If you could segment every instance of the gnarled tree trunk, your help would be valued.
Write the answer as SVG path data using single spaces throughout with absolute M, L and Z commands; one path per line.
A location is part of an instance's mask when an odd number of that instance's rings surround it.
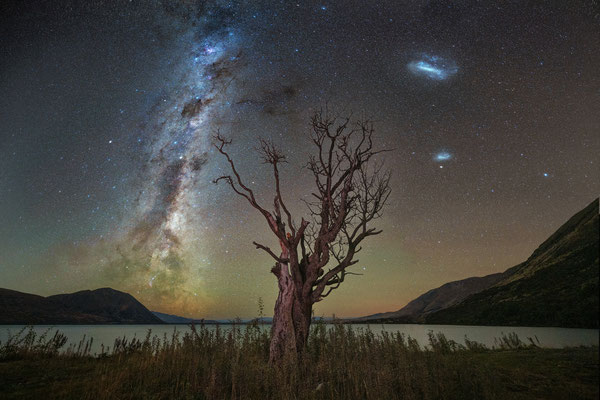
M 293 314 L 296 342 L 296 347 L 297 353 L 301 354 L 305 348 L 309 333 L 312 317 L 312 301 L 309 299 L 301 299 L 297 297 L 294 304 Z
M 286 265 L 278 264 L 271 270 L 278 277 L 279 294 L 275 304 L 274 313 L 271 330 L 270 357 L 270 362 L 274 362 L 282 359 L 287 356 L 295 356 L 297 349 L 293 314 L 293 310 L 295 299 L 295 290 L 294 285 Z
M 301 354 L 305 347 L 309 332 L 312 314 L 312 303 L 311 298 L 303 298 L 302 287 L 294 280 L 287 263 L 277 263 L 272 269 L 273 274 L 277 277 L 279 290 L 279 294 L 275 304 L 273 320 L 271 330 L 270 357 L 270 362 L 276 362 L 288 358 L 295 359 Z M 283 251 L 280 258 L 287 258 L 288 253 L 283 245 Z
M 282 199 L 278 165 L 286 162 L 285 157 L 271 142 L 261 140 L 260 152 L 264 162 L 272 165 L 275 185 L 274 211 L 269 211 L 258 203 L 253 191 L 244 183 L 225 147 L 231 143 L 217 133 L 215 137 L 217 150 L 224 155 L 231 167 L 233 174 L 219 177 L 214 182 L 226 181 L 236 193 L 245 199 L 264 216 L 270 229 L 279 241 L 282 253 L 278 256 L 267 246 L 253 242 L 256 247 L 265 251 L 277 262 L 271 271 L 277 278 L 279 293 L 275 306 L 270 347 L 270 362 L 274 363 L 290 358 L 295 359 L 302 354 L 307 342 L 311 323 L 313 304 L 325 298 L 343 282 L 346 276 L 352 274 L 346 269 L 359 261 L 353 258 L 361 249 L 359 245 L 367 237 L 381 233 L 367 224 L 379 216 L 389 194 L 389 173 L 381 172 L 381 166 L 375 166 L 370 173 L 366 167 L 370 159 L 384 150 L 374 151 L 372 142 L 373 128 L 369 121 L 358 122 L 354 128 L 348 128 L 349 118 L 336 125 L 336 118 L 331 118 L 318 111 L 312 119 L 312 131 L 310 138 L 316 147 L 316 155 L 310 157 L 307 167 L 315 179 L 316 191 L 310 194 L 317 199 L 314 203 L 307 203 L 311 217 L 310 222 L 302 218 L 300 224 L 295 223 L 292 215 Z M 309 223 L 313 227 L 307 232 Z

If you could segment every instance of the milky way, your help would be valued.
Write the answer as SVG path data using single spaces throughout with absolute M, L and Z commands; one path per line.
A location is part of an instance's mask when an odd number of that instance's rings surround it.
M 201 26 L 183 35 L 182 40 L 190 43 L 187 59 L 174 74 L 180 75 L 177 89 L 158 106 L 158 118 L 151 126 L 153 142 L 149 152 L 150 160 L 147 185 L 141 192 L 138 210 L 130 222 L 134 227 L 128 232 L 125 241 L 136 255 L 141 257 L 141 263 L 146 266 L 135 279 L 148 279 L 148 286 L 168 289 L 169 303 L 187 312 L 199 310 L 188 310 L 181 304 L 198 295 L 201 289 L 201 272 L 191 270 L 191 265 L 201 269 L 203 231 L 198 219 L 203 203 L 202 190 L 207 190 L 199 185 L 210 144 L 210 138 L 214 131 L 211 121 L 228 100 L 228 90 L 234 90 L 233 75 L 240 56 L 240 49 L 235 32 L 225 28 L 208 36 L 198 35 L 197 30 L 203 30 Z
M 118 275 L 115 270 L 128 269 L 131 288 L 145 292 L 150 301 L 167 303 L 166 309 L 175 312 L 200 313 L 211 300 L 204 296 L 203 268 L 206 264 L 206 235 L 202 218 L 206 216 L 206 192 L 213 189 L 207 185 L 211 178 L 204 171 L 211 147 L 211 137 L 219 127 L 213 122 L 222 118 L 223 109 L 228 107 L 240 92 L 237 86 L 239 81 L 244 79 L 244 57 L 241 33 L 227 24 L 227 10 L 217 5 L 208 10 L 184 9 L 184 15 L 198 15 L 194 20 L 173 20 L 174 24 L 182 24 L 178 39 L 180 56 L 171 73 L 172 88 L 153 108 L 144 131 L 149 138 L 145 151 L 148 160 L 141 177 L 144 182 L 135 202 L 135 208 L 117 231 L 114 245 L 120 250 L 118 258 L 101 267 L 107 276 Z M 217 19 L 220 12 L 222 25 L 215 27 L 213 19 Z
M 217 130 L 233 140 L 231 151 L 245 180 L 266 207 L 274 203 L 271 173 L 254 154 L 258 136 L 270 139 L 283 148 L 289 162 L 281 168 L 284 195 L 297 218 L 304 217 L 314 182 L 303 167 L 311 147 L 306 135 L 311 112 L 326 105 L 344 115 L 374 119 L 377 145 L 392 150 L 382 158 L 393 172 L 390 204 L 378 225 L 384 232 L 365 245 L 360 258 L 361 277 L 354 276 L 316 309 L 317 314 L 348 316 L 395 310 L 422 293 L 449 281 L 505 270 L 523 260 L 568 217 L 586 205 L 600 192 L 598 165 L 600 119 L 598 25 L 589 2 L 501 3 L 489 1 L 360 1 L 326 2 L 116 0 L 109 2 L 58 0 L 51 2 L 10 2 L 1 18 L 0 75 L 0 286 L 44 295 L 108 286 L 129 292 L 153 310 L 198 317 L 219 318 L 255 316 L 257 298 L 263 297 L 266 312 L 272 308 L 278 289 L 270 272 L 271 260 L 252 246 L 252 241 L 278 246 L 262 219 L 224 185 L 216 186 L 211 181 L 229 170 L 211 147 L 211 137 Z

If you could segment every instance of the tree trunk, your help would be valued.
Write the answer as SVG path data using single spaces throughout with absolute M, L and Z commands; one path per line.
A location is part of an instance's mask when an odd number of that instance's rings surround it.
M 275 306 L 271 330 L 271 339 L 269 351 L 269 358 L 270 362 L 277 362 L 288 356 L 294 356 L 296 352 L 296 344 L 293 320 L 294 286 L 286 265 L 278 264 L 271 270 L 278 277 L 279 294 Z
M 273 320 L 271 330 L 271 338 L 269 360 L 272 363 L 276 363 L 286 359 L 296 360 L 299 355 L 303 352 L 307 340 L 310 327 L 312 310 L 312 303 L 307 299 L 300 299 L 288 270 L 287 265 L 279 264 L 272 271 L 278 277 L 279 294 L 275 306 Z
M 296 341 L 296 348 L 298 355 L 303 352 L 307 342 L 312 318 L 312 302 L 308 299 L 303 299 L 296 297 L 295 299 L 293 311 L 293 318 Z

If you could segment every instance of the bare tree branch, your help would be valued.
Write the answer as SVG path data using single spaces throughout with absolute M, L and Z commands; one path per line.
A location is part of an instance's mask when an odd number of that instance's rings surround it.
M 283 258 L 279 257 L 268 247 L 260 244 L 256 242 L 253 242 L 257 249 L 261 249 L 265 251 L 279 263 L 285 264 L 290 260 Z
M 215 141 L 214 147 L 223 155 L 225 156 L 230 165 L 232 171 L 236 177 L 237 183 L 242 190 L 238 189 L 234 183 L 233 179 L 229 176 L 225 176 L 215 179 L 214 183 L 218 184 L 221 179 L 226 180 L 236 193 L 245 197 L 254 208 L 261 212 L 267 221 L 270 228 L 281 241 L 286 241 L 285 233 L 281 230 L 272 214 L 258 204 L 255 198 L 253 191 L 244 184 L 237 170 L 233 161 L 230 156 L 225 150 L 225 146 L 231 144 L 231 140 L 226 140 L 218 131 L 217 134 L 213 137 Z
M 280 205 L 287 217 L 288 224 L 293 237 L 295 234 L 295 228 L 293 224 L 292 216 L 284 202 L 281 194 L 278 164 L 287 162 L 285 155 L 270 141 L 261 138 L 259 152 L 263 159 L 263 163 L 271 164 L 273 168 L 276 191 L 276 197 L 275 201 L 277 211 Z

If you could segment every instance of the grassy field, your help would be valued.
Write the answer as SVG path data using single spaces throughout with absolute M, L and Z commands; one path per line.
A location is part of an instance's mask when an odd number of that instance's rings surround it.
M 101 355 L 94 357 L 89 354 L 90 343 L 82 341 L 79 345 L 64 349 L 66 338 L 59 333 L 51 337 L 37 336 L 29 329 L 0 344 L 0 399 L 353 399 L 597 399 L 599 392 L 598 347 L 545 349 L 536 346 L 534 339 L 524 343 L 514 335 L 505 336 L 491 349 L 468 340 L 464 346 L 448 340 L 442 335 L 430 334 L 429 346 L 422 347 L 415 340 L 400 334 L 386 333 L 376 335 L 367 330 L 355 331 L 341 324 L 329 329 L 318 323 L 313 329 L 305 355 L 300 361 L 274 367 L 267 364 L 269 335 L 252 325 L 235 327 L 230 331 L 210 330 L 202 326 L 193 327 L 191 333 L 159 338 L 149 333 L 144 340 L 117 340 L 112 348 L 104 348 Z

